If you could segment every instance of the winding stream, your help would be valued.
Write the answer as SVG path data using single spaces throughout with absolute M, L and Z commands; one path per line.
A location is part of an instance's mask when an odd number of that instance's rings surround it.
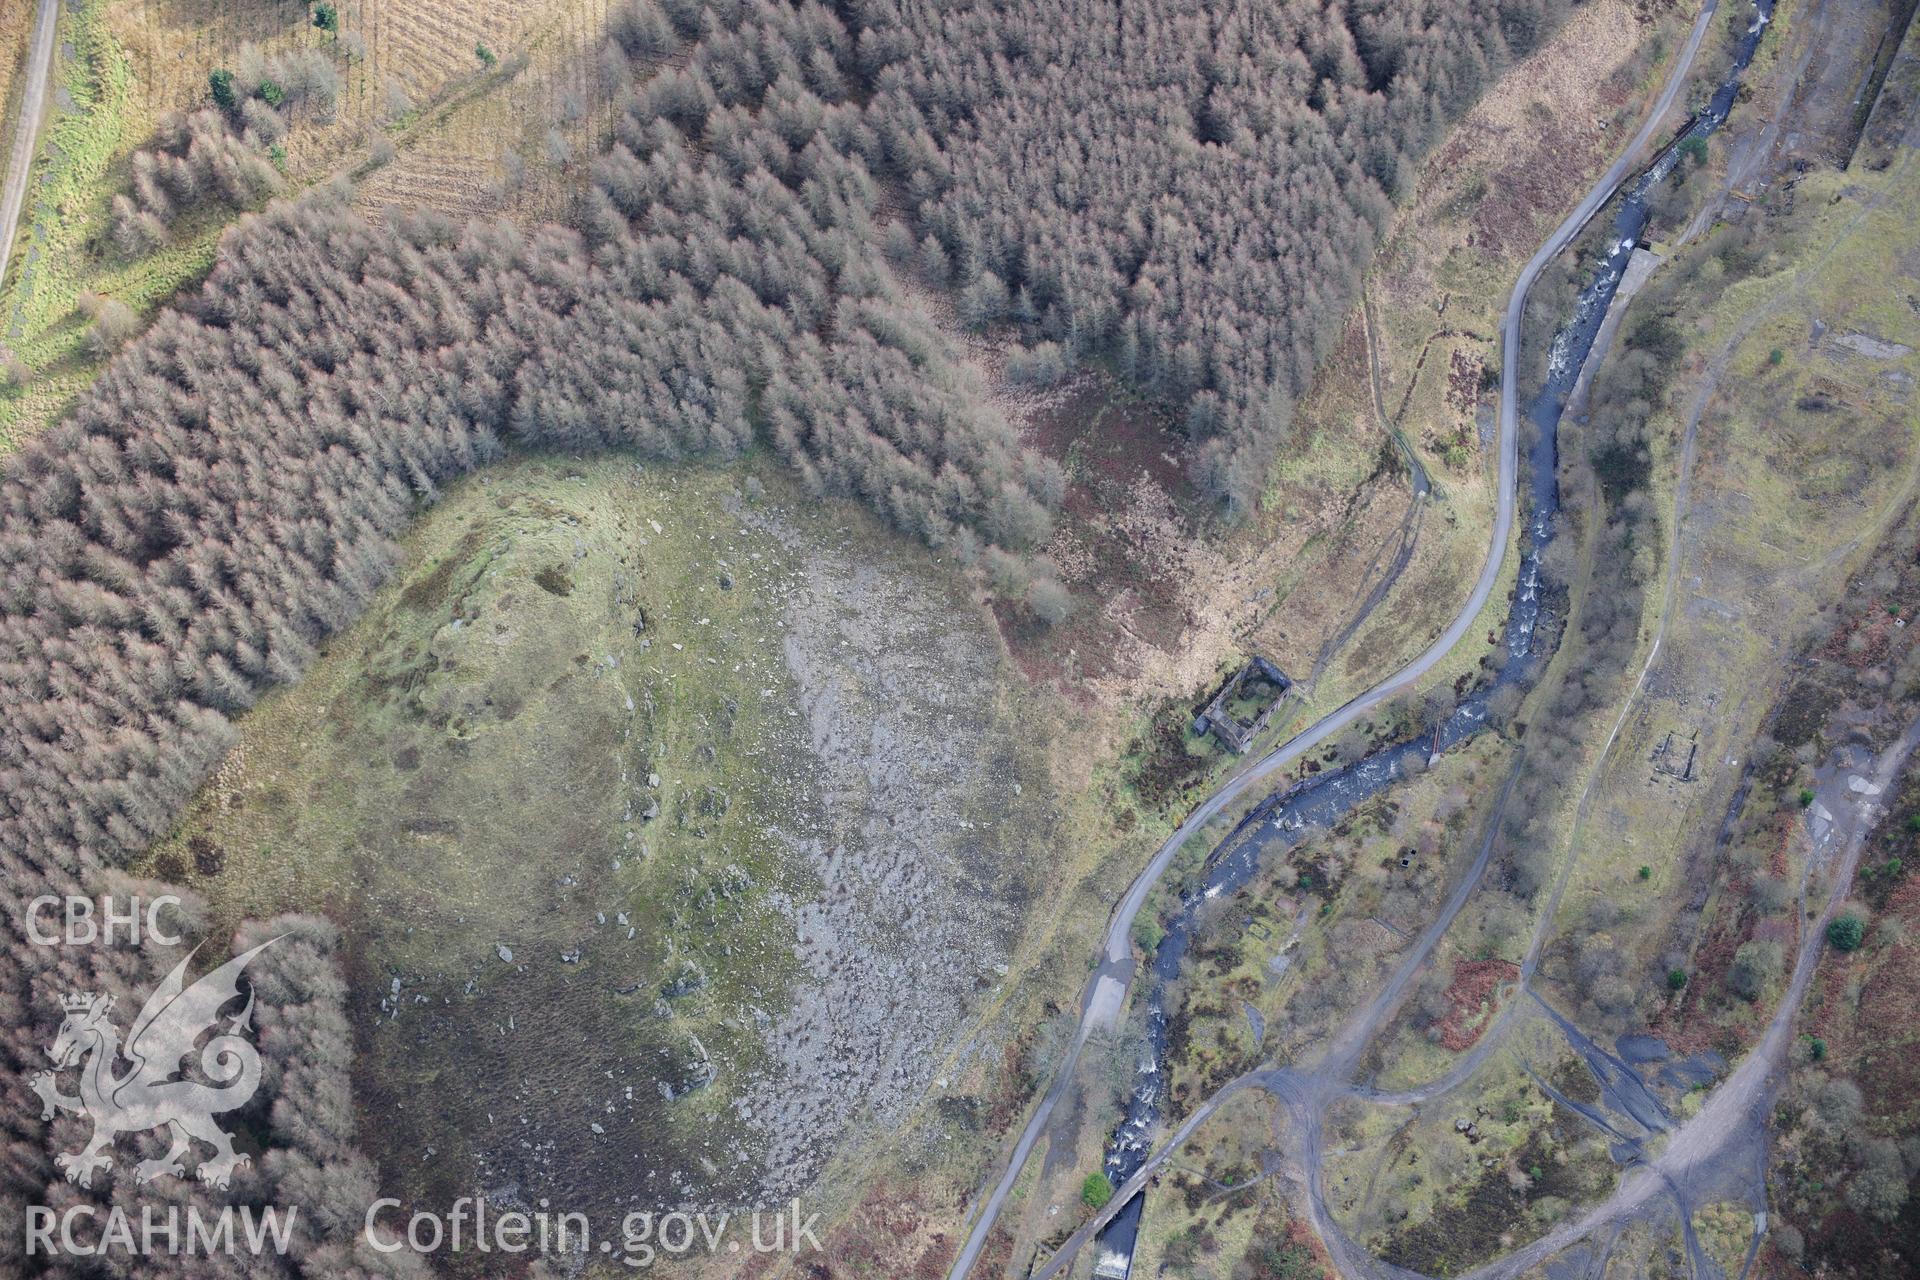
M 1558 510 L 1557 435 L 1564 408 L 1620 284 L 1625 268 L 1651 220 L 1651 195 L 1677 165 L 1687 139 L 1706 137 L 1725 123 L 1748 67 L 1772 18 L 1775 0 L 1748 0 L 1753 16 L 1736 48 L 1731 71 L 1710 100 L 1616 199 L 1609 246 L 1551 344 L 1546 381 L 1527 408 L 1536 432 L 1529 453 L 1529 513 L 1516 586 L 1502 639 L 1508 656 L 1496 678 L 1472 692 L 1435 732 L 1384 746 L 1354 764 L 1314 775 L 1263 800 L 1214 848 L 1199 888 L 1184 895 L 1148 965 L 1144 1048 L 1122 1121 L 1107 1143 L 1102 1167 L 1114 1186 L 1121 1186 L 1143 1167 L 1164 1112 L 1169 993 L 1190 950 L 1198 912 L 1206 901 L 1235 892 L 1254 878 L 1267 854 L 1289 850 L 1306 832 L 1330 827 L 1406 775 L 1409 768 L 1478 734 L 1487 726 L 1489 701 L 1502 686 L 1532 682 L 1549 654 L 1535 647 L 1543 603 L 1540 561 L 1553 535 L 1553 518 Z M 1097 1236 L 1096 1277 L 1124 1280 L 1129 1273 L 1145 1197 L 1135 1195 Z

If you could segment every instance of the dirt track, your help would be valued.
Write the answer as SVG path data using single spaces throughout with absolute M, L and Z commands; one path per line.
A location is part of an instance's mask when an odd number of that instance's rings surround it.
M 0 192 L 0 243 L 5 249 L 0 254 L 0 284 L 4 281 L 25 200 L 35 154 L 38 130 L 43 116 L 56 34 L 59 0 L 38 0 L 25 86 L 3 188 Z

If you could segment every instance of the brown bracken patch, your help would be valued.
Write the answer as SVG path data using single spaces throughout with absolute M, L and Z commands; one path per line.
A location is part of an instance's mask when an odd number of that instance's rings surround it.
M 1500 984 L 1518 979 L 1518 968 L 1509 961 L 1495 959 L 1460 963 L 1455 967 L 1453 978 L 1445 993 L 1449 1006 L 1447 1014 L 1434 1025 L 1441 1043 L 1450 1051 L 1459 1052 L 1472 1047 L 1488 1025 L 1496 1005 L 1494 996 Z
M 1846 664 L 1856 669 L 1864 669 L 1880 661 L 1890 646 L 1895 620 L 1877 600 L 1865 613 L 1837 631 L 1819 653 L 1821 658 Z

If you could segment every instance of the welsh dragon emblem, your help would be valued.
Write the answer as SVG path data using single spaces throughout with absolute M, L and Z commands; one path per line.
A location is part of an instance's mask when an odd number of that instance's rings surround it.
M 57 1068 L 37 1073 L 27 1083 L 43 1102 L 42 1120 L 51 1119 L 57 1109 L 84 1114 L 95 1123 L 92 1138 L 81 1151 L 55 1156 L 68 1181 L 90 1187 L 95 1170 L 111 1167 L 110 1151 L 121 1133 L 167 1127 L 172 1146 L 161 1158 L 138 1162 L 134 1179 L 142 1184 L 164 1175 L 183 1176 L 192 1139 L 210 1145 L 216 1153 L 197 1166 L 199 1180 L 226 1189 L 233 1170 L 250 1159 L 234 1151 L 230 1135 L 213 1123 L 213 1116 L 244 1106 L 258 1090 L 262 1067 L 256 1047 L 241 1033 L 251 1030 L 252 998 L 219 1029 L 221 1009 L 239 997 L 238 978 L 249 962 L 278 938 L 236 956 L 188 987 L 183 980 L 192 952 L 174 968 L 145 1002 L 122 1045 L 119 1029 L 108 1019 L 114 997 L 90 992 L 63 995 L 65 1018 L 49 1053 Z M 185 1059 L 209 1029 L 217 1033 L 198 1049 L 200 1070 L 213 1084 L 178 1078 Z M 79 1066 L 79 1095 L 61 1094 L 56 1073 Z M 132 1065 L 123 1075 L 113 1074 L 121 1057 Z

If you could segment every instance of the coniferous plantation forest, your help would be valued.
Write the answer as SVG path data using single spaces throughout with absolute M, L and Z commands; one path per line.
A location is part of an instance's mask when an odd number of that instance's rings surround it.
M 1920 1082 L 1909 1069 L 1920 916 L 1908 869 L 1920 816 L 1915 524 L 1920 43 L 1903 0 L 1033 0 L 408 0 L 0 0 L 4 137 L 0 535 L 0 1276 L 995 1276 L 1909 1275 L 1920 1262 Z

